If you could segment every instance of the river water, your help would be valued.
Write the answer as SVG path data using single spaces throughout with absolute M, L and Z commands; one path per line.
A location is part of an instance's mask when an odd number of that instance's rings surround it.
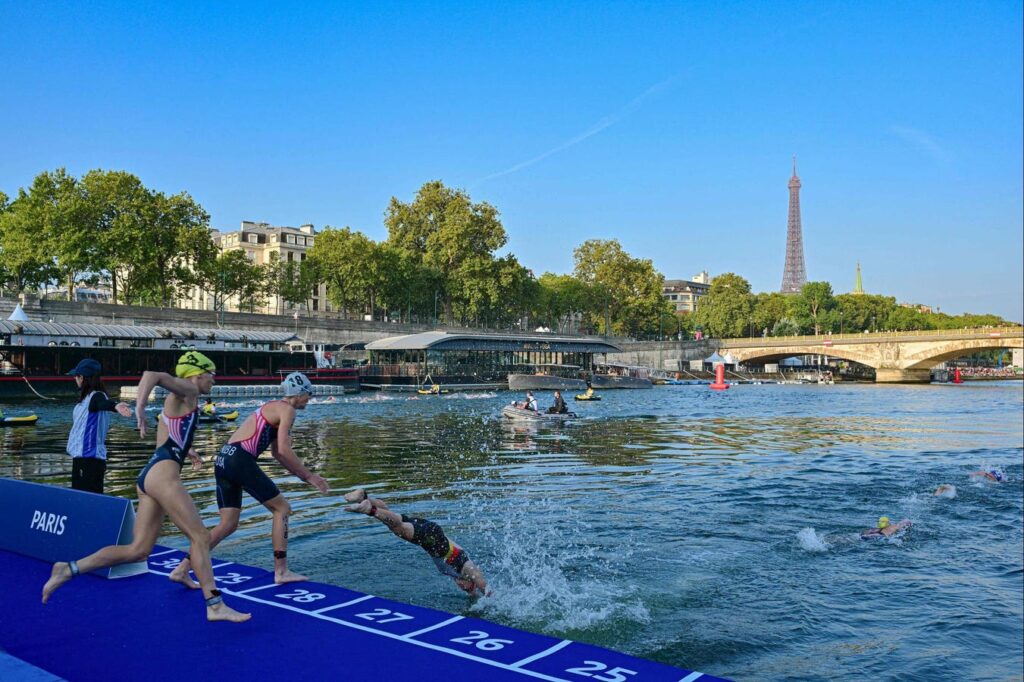
M 1020 382 L 920 386 L 736 386 L 721 394 L 700 386 L 666 386 L 647 391 L 608 391 L 602 402 L 574 404 L 582 419 L 564 426 L 536 427 L 503 421 L 498 412 L 513 394 L 489 393 L 417 396 L 365 393 L 311 406 L 298 418 L 294 433 L 296 453 L 331 481 L 332 493 L 322 497 L 265 456 L 261 462 L 292 502 L 291 565 L 316 579 L 407 602 L 481 617 L 524 629 L 590 642 L 659 661 L 736 679 L 1021 679 L 1024 662 L 1024 391 Z M 435 569 L 425 552 L 392 536 L 380 522 L 342 511 L 341 492 L 364 486 L 398 511 L 435 520 L 483 567 L 496 594 L 473 604 Z M 63 453 L 71 404 L 5 405 L 9 415 L 32 410 L 41 416 L 38 426 L 0 429 L 0 475 L 67 486 L 71 462 Z M 217 557 L 271 568 L 270 515 L 248 498 L 239 530 L 214 551 Z M 115 415 L 109 442 L 108 492 L 134 497 L 134 477 L 153 449 Z M 217 516 L 211 467 L 184 478 L 203 515 L 212 524 Z M 913 529 L 893 539 L 862 541 L 857 534 L 882 515 L 913 520 Z M 230 436 L 232 426 L 201 427 L 196 446 L 209 456 Z M 974 481 L 971 471 L 994 466 L 1006 473 L 1008 483 Z M 931 494 L 941 482 L 956 485 L 956 498 L 943 500 Z M 184 538 L 168 525 L 162 543 L 185 548 Z M 257 403 L 234 401 L 245 417 Z

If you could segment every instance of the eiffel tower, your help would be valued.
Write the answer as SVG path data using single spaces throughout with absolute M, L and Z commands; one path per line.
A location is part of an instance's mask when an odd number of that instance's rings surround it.
M 801 183 L 796 173 L 796 157 L 793 156 L 793 174 L 788 183 L 790 197 L 789 206 L 786 257 L 782 285 L 780 291 L 784 293 L 799 293 L 807 280 L 804 259 L 799 194 Z

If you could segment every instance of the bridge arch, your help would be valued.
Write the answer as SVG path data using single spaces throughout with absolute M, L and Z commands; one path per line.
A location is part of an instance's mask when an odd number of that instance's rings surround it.
M 905 369 L 930 369 L 944 362 L 967 355 L 992 350 L 1005 350 L 1024 347 L 1024 343 L 1021 339 L 1005 338 L 994 338 L 990 339 L 959 340 L 937 345 L 927 349 L 908 355 L 905 359 Z
M 769 349 L 745 348 L 727 349 L 729 353 L 742 363 L 766 363 L 777 362 L 787 358 L 804 355 L 825 355 L 829 357 L 858 363 L 873 368 L 877 368 L 877 358 L 869 354 L 860 352 L 851 347 L 843 347 L 835 348 L 822 345 L 820 346 L 796 346 L 782 349 L 776 348 Z

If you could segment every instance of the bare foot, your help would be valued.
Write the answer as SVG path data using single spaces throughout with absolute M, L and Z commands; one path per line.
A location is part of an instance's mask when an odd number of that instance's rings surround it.
M 372 510 L 373 506 L 369 499 L 364 499 L 359 503 L 346 506 L 345 510 L 350 512 L 368 514 Z
M 46 603 L 54 591 L 66 582 L 71 579 L 72 575 L 68 562 L 60 562 L 53 565 L 49 580 L 45 583 L 42 593 L 42 603 Z
M 275 572 L 275 584 L 282 584 L 306 581 L 309 579 L 306 576 L 298 574 L 286 569 L 284 572 L 280 573 Z
M 222 602 L 211 606 L 207 606 L 207 617 L 208 621 L 225 621 L 238 623 L 246 621 L 251 618 L 251 613 L 239 613 Z
M 191 589 L 197 589 L 201 586 L 193 580 L 189 574 L 189 563 L 187 559 L 181 562 L 171 573 L 168 577 L 171 581 L 179 583 Z
M 364 489 L 359 488 L 347 493 L 343 496 L 346 501 L 356 503 L 360 502 L 369 498 Z

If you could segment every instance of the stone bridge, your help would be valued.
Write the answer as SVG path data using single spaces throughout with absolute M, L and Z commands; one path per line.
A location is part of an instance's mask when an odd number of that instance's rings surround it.
M 608 354 L 609 361 L 653 367 L 670 371 L 679 370 L 681 362 L 706 358 L 716 351 L 723 355 L 729 353 L 741 363 L 759 365 L 801 355 L 823 355 L 855 362 L 876 369 L 876 382 L 929 382 L 932 367 L 948 360 L 986 350 L 1024 348 L 1024 327 L 1003 327 L 999 328 L 924 331 L 782 337 L 719 339 L 687 342 L 643 343 L 619 343 L 623 353 Z

